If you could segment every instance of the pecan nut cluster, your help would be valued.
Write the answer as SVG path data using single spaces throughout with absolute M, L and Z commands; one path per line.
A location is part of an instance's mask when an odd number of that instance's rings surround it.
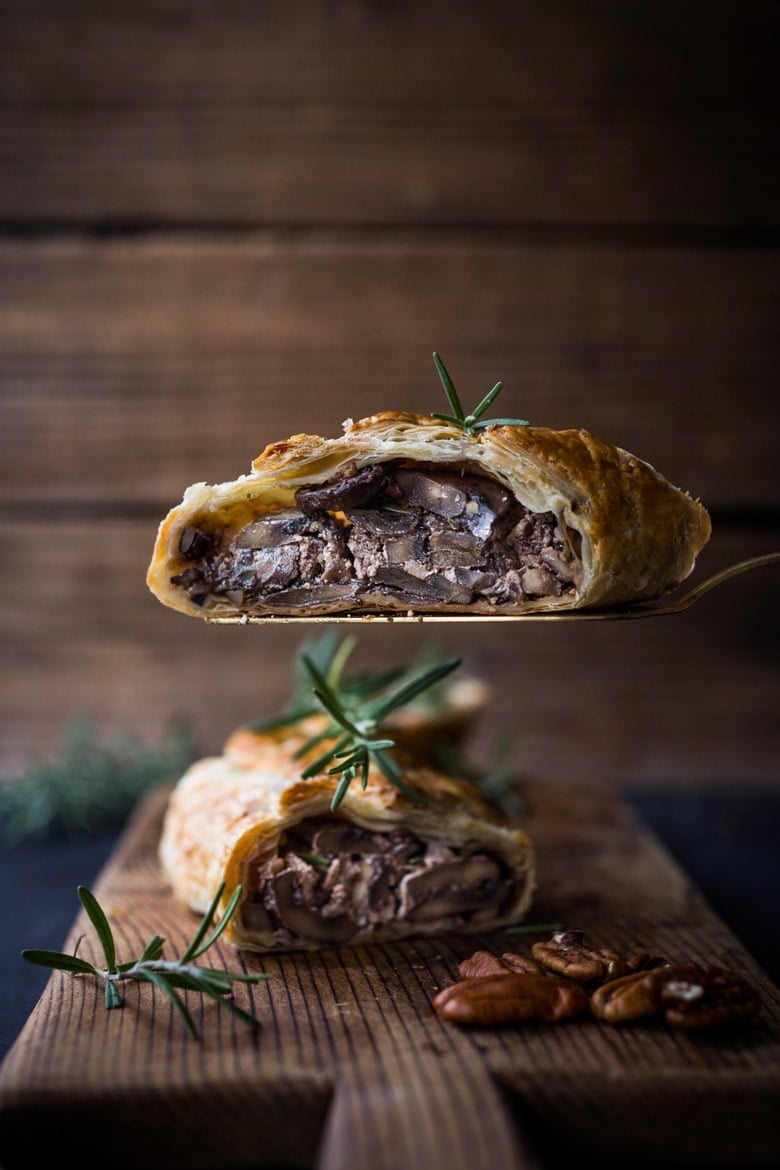
M 588 946 L 582 931 L 569 930 L 554 933 L 547 941 L 533 944 L 530 957 L 509 951 L 499 956 L 480 949 L 458 965 L 459 981 L 439 992 L 432 1003 L 439 1016 L 454 1023 L 492 1025 L 524 1021 L 562 1022 L 589 1014 L 611 1025 L 654 1018 L 673 1028 L 699 1032 L 745 1023 L 755 1017 L 762 1005 L 758 993 L 741 975 L 717 966 L 700 964 L 674 964 L 640 950 L 623 956 L 611 949 Z
M 724 968 L 712 965 L 678 964 L 647 972 L 635 972 L 599 986 L 591 996 L 591 1009 L 596 1018 L 611 1023 L 660 1017 L 671 1027 L 687 1030 L 708 1030 L 744 1022 L 753 1018 L 760 1008 L 760 998 L 757 991 L 741 976 Z

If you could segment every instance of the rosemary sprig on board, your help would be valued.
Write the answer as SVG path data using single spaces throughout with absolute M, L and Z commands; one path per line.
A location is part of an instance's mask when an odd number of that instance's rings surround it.
M 92 892 L 85 886 L 78 886 L 79 899 L 96 932 L 104 953 L 106 967 L 98 967 L 75 954 L 35 949 L 22 950 L 22 958 L 33 964 L 82 976 L 91 975 L 103 980 L 105 984 L 105 1006 L 109 1009 L 121 1007 L 124 1002 L 119 991 L 119 983 L 128 980 L 150 984 L 165 994 L 193 1038 L 199 1039 L 197 1029 L 180 991 L 190 991 L 209 996 L 253 1028 L 262 1026 L 256 1018 L 239 1007 L 230 998 L 233 982 L 254 984 L 271 977 L 265 973 L 238 973 L 197 965 L 194 961 L 213 946 L 228 924 L 235 911 L 241 892 L 241 886 L 237 887 L 219 923 L 212 929 L 214 918 L 224 887 L 222 882 L 196 933 L 184 953 L 176 960 L 163 960 L 164 937 L 155 934 L 137 959 L 121 963 L 117 961 L 115 940 L 107 916 Z
M 420 694 L 443 678 L 460 664 L 460 659 L 448 659 L 415 674 L 396 673 L 392 681 L 397 684 L 393 690 L 372 686 L 366 694 L 341 684 L 346 658 L 342 657 L 339 671 L 324 672 L 313 658 L 305 654 L 301 658 L 314 694 L 320 705 L 330 717 L 325 727 L 315 735 L 308 738 L 296 753 L 300 759 L 321 743 L 331 740 L 326 750 L 304 769 L 301 776 L 306 780 L 326 770 L 328 774 L 341 776 L 331 803 L 331 810 L 336 810 L 353 780 L 359 779 L 363 790 L 367 785 L 370 766 L 372 762 L 394 786 L 420 804 L 423 798 L 404 780 L 403 769 L 388 751 L 396 745 L 394 740 L 381 734 L 382 723 L 391 712 L 410 703 Z
M 528 420 L 505 418 L 482 419 L 481 417 L 496 398 L 502 389 L 502 383 L 498 381 L 472 412 L 465 414 L 451 378 L 439 354 L 434 351 L 433 360 L 452 410 L 454 414 L 433 413 L 432 417 L 458 426 L 472 436 L 490 426 L 517 426 L 526 427 L 530 425 Z

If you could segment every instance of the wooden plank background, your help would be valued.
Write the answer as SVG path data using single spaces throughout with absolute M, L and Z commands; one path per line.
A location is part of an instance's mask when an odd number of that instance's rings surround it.
M 70 719 L 87 712 L 107 735 L 128 731 L 153 740 L 175 715 L 191 721 L 203 752 L 217 749 L 236 723 L 280 707 L 301 627 L 214 628 L 162 609 L 143 581 L 158 521 L 191 481 L 234 479 L 268 442 L 301 430 L 336 435 L 342 420 L 382 409 L 440 409 L 444 404 L 430 352 L 440 350 L 468 402 L 502 378 L 505 410 L 549 426 L 583 426 L 641 455 L 709 506 L 716 530 L 695 579 L 738 558 L 780 548 L 779 415 L 777 88 L 770 3 L 515 3 L 226 2 L 100 4 L 91 0 L 0 3 L 0 527 L 4 586 L 0 620 L 0 776 L 13 776 L 32 753 L 54 753 Z M 777 569 L 765 569 L 723 588 L 686 616 L 632 624 L 501 627 L 375 627 L 362 632 L 356 659 L 405 661 L 431 640 L 493 683 L 495 702 L 478 728 L 480 750 L 510 735 L 519 771 L 554 778 L 629 784 L 775 783 L 779 755 Z

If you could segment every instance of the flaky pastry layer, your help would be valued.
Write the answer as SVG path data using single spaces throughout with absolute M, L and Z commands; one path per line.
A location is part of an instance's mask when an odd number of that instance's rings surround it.
M 648 463 L 581 430 L 492 426 L 472 436 L 454 425 L 421 415 L 387 412 L 344 424 L 344 435 L 330 439 L 302 433 L 268 446 L 253 463 L 250 472 L 227 484 L 193 484 L 160 524 L 146 582 L 161 602 L 183 613 L 207 619 L 252 615 L 322 615 L 351 612 L 521 613 L 627 604 L 659 597 L 687 578 L 711 532 L 710 518 L 702 504 L 669 482 Z
M 265 951 L 307 949 L 457 931 L 487 930 L 520 921 L 531 902 L 535 878 L 534 852 L 530 840 L 470 783 L 407 760 L 403 780 L 421 796 L 419 804 L 400 791 L 372 766 L 366 790 L 355 780 L 334 814 L 329 810 L 339 778 L 324 773 L 303 781 L 301 771 L 313 757 L 296 754 L 321 721 L 316 717 L 266 733 L 240 728 L 228 740 L 221 756 L 198 760 L 180 780 L 170 796 L 158 853 L 174 894 L 194 910 L 204 912 L 221 882 L 225 882 L 223 906 L 240 883 L 242 899 L 228 929 L 228 940 L 242 949 Z

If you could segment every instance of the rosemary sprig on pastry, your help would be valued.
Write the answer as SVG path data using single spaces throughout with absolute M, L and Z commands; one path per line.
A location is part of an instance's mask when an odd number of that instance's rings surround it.
M 254 720 L 249 727 L 255 732 L 269 731 L 306 718 L 321 711 L 322 707 L 313 690 L 310 663 L 326 678 L 330 687 L 338 689 L 339 693 L 350 697 L 350 701 L 358 701 L 372 696 L 402 676 L 408 668 L 400 667 L 379 672 L 346 673 L 347 663 L 356 646 L 356 639 L 352 637 L 342 639 L 337 631 L 331 628 L 316 637 L 304 638 L 294 659 L 291 695 L 279 713 L 271 718 Z
M 496 398 L 502 389 L 502 382 L 498 381 L 470 414 L 465 414 L 451 377 L 438 353 L 434 351 L 433 360 L 449 402 L 453 411 L 452 415 L 433 412 L 432 417 L 456 425 L 472 436 L 490 426 L 510 426 L 527 427 L 531 425 L 528 420 L 509 418 L 482 419 L 481 417 Z
M 254 984 L 271 977 L 265 973 L 241 973 L 197 965 L 194 961 L 212 947 L 229 924 L 241 896 L 241 887 L 237 886 L 218 924 L 211 928 L 225 886 L 221 883 L 194 936 L 183 954 L 176 960 L 163 960 L 164 937 L 155 934 L 137 959 L 118 963 L 115 939 L 106 914 L 93 893 L 85 886 L 78 886 L 79 899 L 96 932 L 104 953 L 105 967 L 100 967 L 74 954 L 44 950 L 30 949 L 22 951 L 22 957 L 32 964 L 83 976 L 93 975 L 105 982 L 105 1008 L 112 1009 L 124 1006 L 118 985 L 127 980 L 150 984 L 166 995 L 190 1034 L 197 1039 L 197 1029 L 180 991 L 189 991 L 209 996 L 252 1027 L 259 1028 L 260 1022 L 230 999 L 234 982 Z
M 380 734 L 383 721 L 394 711 L 413 701 L 416 697 L 442 679 L 460 664 L 460 659 L 448 659 L 411 676 L 403 677 L 395 689 L 370 694 L 366 697 L 348 686 L 340 687 L 341 673 L 324 673 L 313 659 L 304 654 L 303 663 L 309 675 L 315 696 L 330 718 L 325 727 L 306 740 L 297 753 L 299 758 L 307 755 L 321 742 L 330 741 L 327 749 L 304 769 L 301 776 L 306 780 L 327 770 L 328 774 L 341 777 L 331 802 L 331 811 L 336 811 L 352 781 L 359 778 L 363 790 L 367 787 L 370 766 L 372 762 L 394 786 L 418 803 L 423 798 L 405 782 L 402 767 L 389 752 L 395 745 L 395 740 Z

